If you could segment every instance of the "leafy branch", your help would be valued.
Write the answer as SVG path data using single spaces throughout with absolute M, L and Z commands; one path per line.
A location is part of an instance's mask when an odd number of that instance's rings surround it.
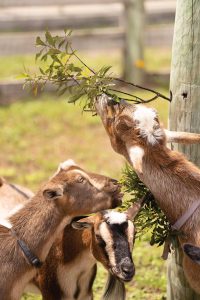
M 134 102 L 135 104 L 144 103 L 148 103 L 160 98 L 171 102 L 171 99 L 154 90 L 129 82 L 127 82 L 122 79 L 114 77 L 110 72 L 111 66 L 105 66 L 96 71 L 87 65 L 78 55 L 76 51 L 72 48 L 71 41 L 71 31 L 64 30 L 64 37 L 56 36 L 52 36 L 50 32 L 46 31 L 44 39 L 37 37 L 36 41 L 36 45 L 39 49 L 36 55 L 36 60 L 39 65 L 39 73 L 34 75 L 24 72 L 25 86 L 30 85 L 36 95 L 39 89 L 43 89 L 46 83 L 50 82 L 56 86 L 57 91 L 60 95 L 68 93 L 68 102 L 73 103 L 80 101 L 84 95 L 84 103 L 83 110 L 88 111 L 95 111 L 95 101 L 96 97 L 104 93 L 111 97 L 117 102 L 123 99 Z M 136 220 L 136 223 L 138 235 L 141 235 L 148 231 L 151 231 L 151 245 L 155 244 L 162 245 L 167 237 L 171 234 L 170 225 L 166 217 L 156 203 L 152 196 L 149 202 L 144 205 Z M 131 167 L 127 166 L 124 171 L 121 181 L 124 187 L 125 192 L 130 193 L 130 200 L 125 202 L 124 209 L 128 207 L 133 202 L 145 195 L 148 191 L 144 184 L 140 181 L 137 175 Z M 131 87 L 151 92 L 153 96 L 145 100 L 130 92 Z M 122 90 L 118 88 L 120 82 L 127 90 Z
M 149 202 L 145 202 L 135 221 L 135 223 L 137 230 L 137 235 L 140 236 L 147 232 L 151 232 L 151 237 L 150 244 L 152 245 L 156 244 L 160 246 L 164 243 L 167 238 L 172 234 L 170 224 L 166 217 L 157 204 L 153 196 L 147 201 Z M 130 195 L 130 199 L 124 204 L 124 209 L 126 209 L 133 203 L 144 196 L 149 190 L 140 180 L 135 172 L 130 166 L 126 165 L 125 169 L 123 171 L 121 181 L 124 191 Z
M 35 95 L 36 95 L 39 89 L 43 89 L 46 83 L 50 82 L 56 86 L 59 95 L 69 93 L 69 98 L 68 102 L 73 103 L 79 100 L 85 95 L 83 110 L 95 111 L 94 104 L 96 97 L 104 93 L 111 97 L 118 103 L 121 99 L 134 102 L 135 104 L 144 103 L 148 103 L 159 98 L 169 101 L 171 101 L 169 98 L 154 90 L 137 85 L 112 76 L 110 72 L 111 66 L 105 66 L 96 71 L 91 68 L 78 56 L 77 51 L 73 50 L 71 43 L 71 31 L 65 30 L 64 32 L 64 36 L 54 36 L 47 30 L 43 39 L 39 35 L 36 39 L 36 45 L 39 49 L 36 55 L 36 60 L 39 64 L 39 74 L 30 74 L 26 71 L 23 75 L 25 79 L 25 86 L 30 84 Z M 116 87 L 120 83 L 124 85 L 124 86 L 138 88 L 153 93 L 152 97 L 145 100 L 127 91 L 120 90 Z

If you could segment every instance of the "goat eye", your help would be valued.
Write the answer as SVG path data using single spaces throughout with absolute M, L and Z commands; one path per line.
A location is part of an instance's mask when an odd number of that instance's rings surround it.
M 78 183 L 83 183 L 85 179 L 84 177 L 80 176 L 79 176 L 77 180 Z
M 96 238 L 99 246 L 101 247 L 105 247 L 106 245 L 105 241 L 100 237 L 102 236 L 96 235 Z

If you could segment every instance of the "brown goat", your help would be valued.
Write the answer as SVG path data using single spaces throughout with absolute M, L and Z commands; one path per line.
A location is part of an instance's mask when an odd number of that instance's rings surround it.
M 0 226 L 0 274 L 1 276 L 0 289 L 1 300 L 19 300 L 26 285 L 35 276 L 36 270 L 34 262 L 36 258 L 38 263 L 45 260 L 52 245 L 58 235 L 63 231 L 65 226 L 70 223 L 73 217 L 94 212 L 104 209 L 115 207 L 121 203 L 121 197 L 119 185 L 116 180 L 100 175 L 87 172 L 76 165 L 71 160 L 61 164 L 56 173 L 39 191 L 32 199 L 25 204 L 25 206 L 11 216 L 9 220 L 12 226 L 12 230 L 4 226 Z M 33 257 L 27 256 L 27 247 L 32 250 L 28 253 Z
M 193 164 L 186 159 L 181 153 L 173 151 L 167 148 L 166 143 L 169 140 L 176 140 L 177 135 L 179 141 L 190 143 L 199 141 L 199 136 L 179 133 L 172 135 L 169 131 L 165 131 L 160 125 L 156 111 L 152 108 L 148 108 L 142 105 L 131 105 L 123 101 L 117 103 L 110 99 L 105 94 L 97 99 L 96 106 L 96 110 L 100 117 L 109 136 L 113 149 L 124 156 L 134 168 L 140 178 L 151 191 L 155 197 L 159 205 L 166 215 L 172 225 L 182 216 L 188 211 L 190 207 L 197 204 L 197 208 L 185 222 L 181 227 L 182 235 L 178 238 L 182 246 L 186 243 L 194 244 L 200 248 L 200 208 L 198 205 L 200 194 L 200 170 Z M 191 286 L 200 294 L 200 266 L 193 261 L 184 252 L 183 263 L 184 271 Z

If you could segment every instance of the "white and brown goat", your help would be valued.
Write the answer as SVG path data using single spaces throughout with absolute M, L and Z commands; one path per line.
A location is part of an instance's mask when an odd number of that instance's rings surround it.
M 131 215 L 114 211 L 103 211 L 91 216 L 82 219 L 78 221 L 73 221 L 71 226 L 66 226 L 64 232 L 60 237 L 53 245 L 43 267 L 39 271 L 34 280 L 34 284 L 40 289 L 44 300 L 93 300 L 92 286 L 96 276 L 97 262 L 101 263 L 109 273 L 106 287 L 103 299 L 112 299 L 125 300 L 125 293 L 124 282 L 130 281 L 135 274 L 135 270 L 132 258 L 132 251 L 134 240 L 135 232 L 133 223 L 129 219 L 134 217 L 133 214 L 136 215 L 139 209 L 140 205 L 135 205 Z
M 200 142 L 200 135 L 192 134 L 170 132 L 163 129 L 160 124 L 157 113 L 154 109 L 146 107 L 143 105 L 131 105 L 124 101 L 117 103 L 105 95 L 101 95 L 96 102 L 96 109 L 109 136 L 113 149 L 124 156 L 128 160 L 135 170 L 139 177 L 150 190 L 172 225 L 177 222 L 181 218 L 184 224 L 179 223 L 179 227 L 183 234 L 178 238 L 182 247 L 185 243 L 194 244 L 200 248 L 200 169 L 186 159 L 181 153 L 170 150 L 165 144 L 169 141 L 176 141 L 186 143 Z M 190 254 L 186 244 L 183 260 L 184 271 L 191 286 L 200 294 L 200 266 L 188 257 L 185 253 Z
M 100 210 L 115 207 L 121 203 L 121 199 L 120 188 L 116 180 L 100 175 L 87 172 L 76 165 L 70 160 L 62 164 L 54 176 L 45 184 L 42 187 L 37 194 L 20 209 L 9 218 L 12 228 L 7 228 L 4 226 L 0 225 L 0 273 L 1 277 L 0 286 L 0 290 L 1 300 L 19 300 L 26 285 L 36 275 L 37 269 L 34 267 L 39 267 L 45 260 L 54 241 L 75 216 L 96 212 Z

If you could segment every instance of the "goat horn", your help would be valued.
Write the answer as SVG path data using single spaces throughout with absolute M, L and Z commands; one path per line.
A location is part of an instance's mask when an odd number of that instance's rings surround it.
M 167 142 L 172 142 L 186 144 L 196 144 L 200 143 L 200 134 L 195 133 L 183 132 L 170 131 L 165 129 L 165 133 L 167 138 Z
M 133 204 L 131 207 L 129 207 L 126 213 L 127 213 L 129 219 L 132 220 L 136 217 L 140 210 L 143 204 L 147 201 L 152 197 L 154 196 L 150 193 L 152 192 L 147 192 L 143 197 L 134 203 Z

